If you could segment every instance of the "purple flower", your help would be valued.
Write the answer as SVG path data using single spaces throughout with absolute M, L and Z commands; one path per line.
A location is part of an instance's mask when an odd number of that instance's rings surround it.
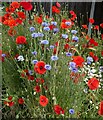
M 79 70 L 75 67 L 76 68 L 70 68 L 71 71 L 75 73 L 79 72 L 77 71 Z
M 78 70 L 76 67 L 76 63 L 74 62 L 70 62 L 69 65 L 69 69 L 73 72 L 75 73 L 79 71 Z
M 71 22 L 65 22 L 66 25 L 70 26 L 71 24 Z
M 6 57 L 6 54 L 2 54 L 2 57 Z
M 51 24 L 55 26 L 57 25 L 57 22 L 53 22 L 52 20 Z
M 93 58 L 89 56 L 87 58 L 87 63 L 90 64 L 91 64 L 92 61 L 93 63 Z
M 55 56 L 51 56 L 51 60 L 54 61 L 58 60 L 58 58 L 55 54 Z
M 35 29 L 34 27 L 30 27 L 30 31 L 32 32 L 36 30 Z
M 42 22 L 42 26 L 47 27 L 50 25 L 46 22 Z
M 74 112 L 75 114 L 74 109 L 70 109 L 69 112 L 70 114 L 74 114 Z
M 53 29 L 54 33 L 60 32 L 59 31 L 59 29 L 57 28 L 55 28 Z
M 72 35 L 73 34 L 76 34 L 78 32 L 75 30 L 71 30 Z
M 78 37 L 73 35 L 72 40 L 75 40 L 73 41 L 78 42 L 79 40 L 79 38 Z
M 30 53 L 34 54 L 32 55 L 37 55 L 37 52 L 35 51 Z
M 100 66 L 99 71 L 102 72 L 103 72 L 103 66 Z
M 39 60 L 34 60 L 33 59 L 32 64 L 36 64 L 38 61 Z
M 50 49 L 54 49 L 54 45 L 50 45 Z
M 38 37 L 38 33 L 33 33 L 30 35 L 34 38 L 37 38 Z
M 88 56 L 87 59 L 87 61 L 93 62 L 93 58 Z
M 34 71 L 30 70 L 28 71 L 31 76 L 33 73 L 33 72 Z
M 76 67 L 76 63 L 74 62 L 69 62 L 69 66 L 72 68 L 75 68 Z
M 39 43 L 42 44 L 47 44 L 45 45 L 49 44 L 49 41 L 47 40 L 43 40 Z
M 42 28 L 46 31 L 50 31 L 50 29 L 51 28 L 47 27 Z
M 72 53 L 66 52 L 66 56 L 72 56 Z
M 38 33 L 39 38 L 40 37 L 43 37 L 45 35 L 42 33 Z
M 67 39 L 68 37 L 68 35 L 66 34 L 62 34 L 62 38 L 63 38 Z
M 51 66 L 48 64 L 46 64 L 44 68 L 47 70 L 51 70 Z

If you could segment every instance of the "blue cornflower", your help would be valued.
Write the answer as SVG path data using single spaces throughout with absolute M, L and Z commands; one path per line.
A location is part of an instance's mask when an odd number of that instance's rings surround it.
M 54 49 L 54 45 L 50 45 L 50 49 Z
M 55 54 L 55 56 L 51 56 L 51 60 L 54 61 L 58 60 L 58 58 Z
M 32 32 L 36 30 L 35 29 L 34 27 L 30 27 L 30 31 Z
M 57 28 L 55 28 L 53 29 L 54 33 L 60 32 L 59 31 L 59 29 Z
M 28 71 L 31 76 L 33 73 L 33 72 L 34 71 L 30 70 Z
M 70 68 L 71 71 L 75 73 L 79 72 L 77 71 L 79 70 L 75 67 L 76 68 Z
M 79 40 L 79 38 L 78 37 L 73 35 L 72 37 L 72 41 L 73 40 L 76 42 L 80 41 Z
M 66 56 L 72 56 L 72 53 L 66 52 Z
M 52 20 L 51 24 L 55 26 L 57 25 L 57 22 L 53 22 Z
M 69 66 L 72 68 L 75 68 L 76 67 L 76 63 L 74 62 L 69 62 Z
M 6 57 L 6 54 L 2 54 L 2 57 Z
M 71 24 L 71 22 L 65 22 L 66 25 L 70 26 Z
M 45 35 L 42 33 L 38 33 L 39 38 L 40 37 L 43 37 Z
M 74 114 L 75 113 L 74 109 L 70 109 L 69 112 L 70 114 Z
M 44 27 L 43 30 L 48 31 L 50 31 L 50 28 L 48 27 Z
M 42 44 L 47 44 L 45 45 L 49 44 L 49 41 L 47 40 L 43 40 L 39 43 Z
M 32 55 L 37 55 L 37 52 L 35 51 L 30 53 L 34 54 Z
M 51 70 L 51 66 L 48 64 L 46 64 L 44 68 L 47 70 Z
M 33 33 L 30 35 L 34 38 L 37 38 L 38 37 L 38 33 Z
M 39 60 L 32 60 L 32 64 L 36 64 L 38 61 Z
M 71 30 L 72 35 L 73 34 L 76 34 L 78 32 L 75 30 Z
M 87 63 L 90 64 L 91 64 L 92 61 L 93 63 L 93 58 L 89 56 L 87 58 Z
M 62 38 L 63 38 L 67 39 L 68 37 L 68 35 L 66 34 L 62 34 Z
M 42 26 L 47 27 L 50 25 L 46 22 L 42 22 Z
M 103 66 L 100 66 L 99 71 L 102 72 L 103 72 Z
M 87 59 L 87 61 L 93 62 L 93 58 L 88 56 Z
M 75 73 L 79 71 L 78 70 L 76 67 L 76 63 L 74 62 L 69 62 L 69 69 L 73 72 Z

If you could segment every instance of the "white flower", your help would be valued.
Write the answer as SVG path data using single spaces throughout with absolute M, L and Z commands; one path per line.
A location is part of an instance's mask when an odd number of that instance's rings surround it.
M 21 55 L 17 57 L 17 60 L 20 61 L 24 61 L 24 57 Z
M 91 73 L 95 73 L 96 71 L 96 69 L 94 69 L 90 70 Z

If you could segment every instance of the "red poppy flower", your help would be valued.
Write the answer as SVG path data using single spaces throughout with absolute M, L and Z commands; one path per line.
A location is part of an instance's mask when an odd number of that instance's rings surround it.
M 17 25 L 16 21 L 13 19 L 9 19 L 8 21 L 7 19 L 7 24 L 9 27 L 13 27 Z
M 75 12 L 71 10 L 70 13 L 72 15 L 76 14 L 75 13 Z
M 19 18 L 16 18 L 15 20 L 17 24 L 22 24 L 23 20 Z
M 93 18 L 89 18 L 89 21 L 92 25 L 94 23 L 94 19 Z
M 29 71 L 27 70 L 23 70 L 21 74 L 21 77 L 26 78 L 24 77 L 29 77 Z M 17 56 L 19 56 L 18 53 Z
M 101 22 L 100 27 L 103 28 L 103 23 L 102 24 Z
M 15 8 L 11 7 L 7 7 L 6 10 L 6 12 L 13 13 L 15 10 Z
M 99 83 L 98 79 L 94 78 L 90 78 L 92 79 L 89 79 L 87 84 L 89 88 L 89 89 L 94 90 L 95 90 L 99 87 Z
M 57 54 L 57 48 L 55 48 L 54 47 L 53 52 L 54 55 Z M 58 53 L 59 55 L 59 50 Z
M 16 34 L 16 30 L 15 30 L 12 28 L 11 27 L 8 31 L 8 35 L 11 36 L 15 36 Z
M 49 26 L 50 30 L 54 30 L 52 29 L 55 28 L 55 26 L 53 25 L 51 25 Z
M 94 55 L 93 58 L 96 63 L 99 59 L 98 56 Z
M 23 36 L 18 36 L 16 39 L 16 44 L 26 44 L 27 42 L 26 43 L 26 38 Z
M 89 52 L 89 54 L 92 58 L 94 55 L 94 53 L 93 52 Z
M 70 47 L 68 43 L 67 42 L 64 46 L 64 49 L 67 51 Z
M 101 37 L 103 41 L 103 34 L 101 34 Z
M 56 2 L 56 6 L 60 8 L 61 7 L 60 3 Z
M 26 14 L 25 16 L 24 12 L 19 12 L 21 11 L 17 12 L 18 17 L 22 19 L 25 19 L 26 18 Z
M 58 40 L 57 43 L 56 41 L 54 45 L 56 46 L 60 45 L 59 44 Z
M 52 6 L 52 12 L 55 13 L 59 14 L 60 12 L 60 11 L 56 6 Z
M 95 25 L 94 28 L 94 30 L 99 30 L 99 26 L 97 25 Z
M 44 79 L 40 78 L 38 78 L 37 77 L 36 82 L 39 83 L 43 84 L 44 83 Z
M 71 19 L 72 20 L 74 21 L 76 18 L 77 17 L 76 14 L 74 14 Z
M 18 101 L 19 104 L 24 104 L 24 102 L 23 98 L 19 98 Z
M 83 25 L 81 26 L 85 29 L 88 29 L 87 25 Z
M 84 58 L 80 56 L 73 56 L 73 62 L 75 62 L 77 67 L 82 67 L 84 62 Z
M 39 87 L 38 85 L 34 87 L 34 89 L 38 94 L 41 90 L 40 89 L 40 85 Z
M 99 115 L 103 115 L 103 101 L 101 101 L 99 107 L 98 113 Z
M 9 96 L 8 99 L 9 100 L 11 101 L 12 100 L 12 96 Z
M 34 16 L 34 21 L 40 24 L 41 24 L 43 20 L 42 21 L 42 17 Z
M 101 54 L 103 57 L 103 51 L 102 49 Z
M 41 106 L 45 107 L 48 103 L 48 98 L 45 96 L 41 95 L 39 99 L 39 102 Z
M 42 87 L 45 88 L 43 89 L 48 90 L 48 86 L 47 85 Z
M 89 43 L 90 47 L 97 46 L 98 46 L 98 42 L 96 42 L 92 37 L 89 41 Z
M 21 6 L 20 5 L 17 1 L 13 1 L 10 5 L 14 8 L 17 9 Z
M 31 3 L 29 2 L 20 2 L 20 4 L 24 9 L 28 11 L 32 10 L 33 7 Z
M 34 80 L 34 76 L 33 75 L 29 75 L 28 78 L 28 80 Z
M 39 74 L 45 74 L 46 70 L 45 67 L 45 63 L 46 62 L 40 61 L 36 63 L 34 67 L 34 71 Z
M 55 105 L 54 107 L 54 111 L 57 115 L 64 114 L 64 110 L 58 105 Z
M 8 97 L 9 103 L 8 101 L 4 101 L 4 104 L 10 107 L 11 107 L 15 104 L 14 103 L 12 100 L 12 96 L 10 96 Z
M 10 102 L 8 102 L 8 106 L 10 107 L 14 106 L 14 102 L 12 101 Z

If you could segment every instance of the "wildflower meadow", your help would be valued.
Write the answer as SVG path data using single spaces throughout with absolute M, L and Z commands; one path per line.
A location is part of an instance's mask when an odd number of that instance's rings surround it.
M 35 3 L 27 2 L 19 2 L 15 1 L 8 4 L 5 1 L 1 17 L 0 18 L 0 26 L 2 26 L 2 45 L 1 43 L 2 48 L 0 51 L 1 55 L 0 62 L 2 62 L 2 109 L 2 119 L 13 118 L 19 119 L 26 118 L 33 118 L 31 119 L 40 118 L 50 119 L 52 118 L 56 119 L 57 118 L 61 119 L 70 118 L 90 118 L 96 118 L 96 120 L 103 120 L 103 32 L 103 23 L 95 26 L 95 19 L 87 17 L 87 24 L 82 23 L 84 22 L 80 18 L 80 23 L 78 25 L 77 16 L 74 10 L 69 11 L 58 2 L 52 5 L 52 16 L 46 14 L 42 5 L 40 6 L 41 14 L 36 9 Z M 91 32 L 92 33 L 88 34 L 88 27 L 91 23 Z

